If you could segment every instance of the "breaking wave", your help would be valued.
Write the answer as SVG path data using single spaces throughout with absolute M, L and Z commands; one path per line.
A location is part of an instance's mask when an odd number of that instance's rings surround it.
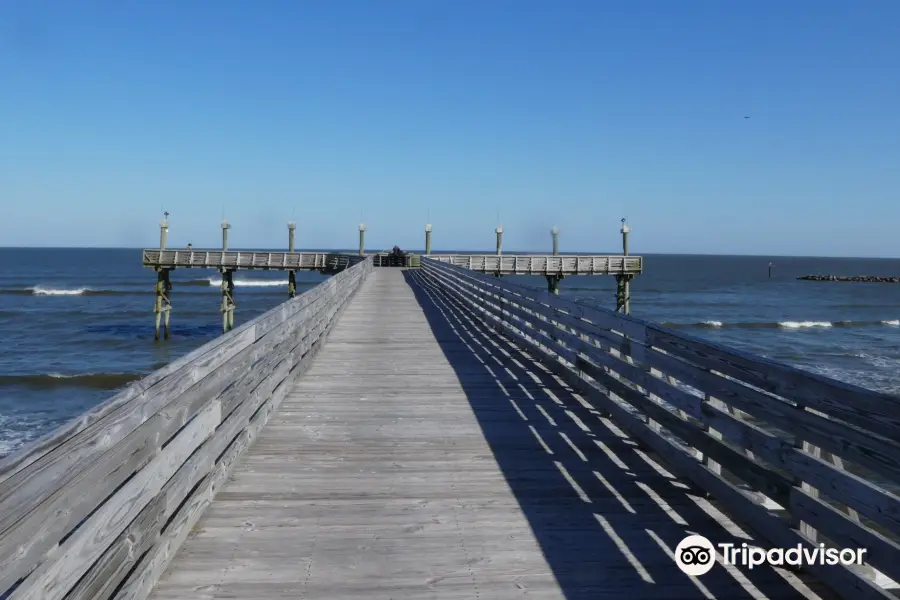
M 233 282 L 236 287 L 264 287 L 285 286 L 289 285 L 287 280 L 258 279 L 234 279 Z M 210 278 L 205 280 L 209 286 L 221 286 L 222 282 L 222 278 Z
M 89 287 L 53 287 L 40 285 L 22 288 L 14 288 L 0 289 L 0 295 L 55 296 L 104 296 L 127 295 L 145 295 L 154 293 L 154 281 L 147 285 L 128 289 L 97 289 Z M 283 280 L 265 279 L 234 279 L 235 287 L 280 287 L 289 285 L 287 279 Z M 220 287 L 222 282 L 221 278 L 210 278 L 201 280 L 177 281 L 173 282 L 175 289 L 182 286 Z M 315 285 L 315 283 L 303 281 L 296 281 L 297 288 Z
M 145 289 L 120 290 L 112 289 L 93 289 L 88 287 L 70 288 L 56 288 L 41 286 L 34 286 L 32 287 L 17 289 L 6 289 L 0 290 L 0 294 L 13 295 L 52 296 L 87 296 L 110 295 L 144 295 L 148 293 Z M 152 295 L 152 287 L 150 292 Z

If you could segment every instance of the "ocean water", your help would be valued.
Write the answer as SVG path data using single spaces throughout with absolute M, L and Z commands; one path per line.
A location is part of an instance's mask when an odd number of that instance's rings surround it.
M 0 457 L 58 426 L 114 394 L 117 390 L 221 334 L 219 274 L 211 270 L 187 269 L 173 272 L 171 340 L 153 342 L 155 272 L 141 267 L 139 249 L 0 249 L 0 446 Z M 900 275 L 900 260 L 756 257 L 645 255 L 645 272 L 632 283 L 632 314 L 776 360 L 875 390 L 900 395 L 900 284 L 877 284 L 797 281 L 804 274 Z M 287 274 L 246 270 L 235 275 L 236 324 L 247 321 L 287 299 Z M 569 277 L 561 284 L 561 296 L 613 309 L 615 284 L 611 277 Z M 298 292 L 327 278 L 315 272 L 298 272 Z M 545 289 L 547 283 L 540 277 L 514 277 L 509 280 Z M 769 261 L 775 264 L 771 280 L 767 275 Z

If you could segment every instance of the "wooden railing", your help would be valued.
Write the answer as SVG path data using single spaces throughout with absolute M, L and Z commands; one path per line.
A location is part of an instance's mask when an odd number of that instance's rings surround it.
M 296 252 L 246 251 L 230 251 L 193 249 L 173 250 L 145 249 L 142 252 L 142 266 L 153 268 L 195 268 L 285 270 L 318 270 L 330 272 L 339 271 L 361 262 L 365 257 L 359 255 L 328 252 Z
M 145 597 L 231 471 L 238 457 L 247 449 L 298 376 L 321 347 L 340 310 L 370 272 L 373 260 L 366 260 L 138 381 L 85 415 L 0 462 L 0 599 L 21 600 L 141 599 Z
M 896 581 L 900 580 L 900 414 L 899 398 L 849 385 L 682 334 L 653 323 L 569 301 L 547 293 L 423 258 L 425 279 L 486 326 L 519 342 L 604 412 L 682 475 L 711 495 L 732 518 L 748 526 L 773 547 L 818 546 L 865 549 L 868 569 L 854 570 L 838 565 L 810 565 L 807 569 L 846 598 L 895 598 L 873 583 L 874 568 Z
M 547 275 L 578 275 L 625 274 L 636 275 L 641 273 L 643 268 L 643 259 L 639 256 L 607 255 L 514 255 L 478 254 L 434 254 L 429 257 L 433 260 L 465 268 L 472 271 L 494 274 Z

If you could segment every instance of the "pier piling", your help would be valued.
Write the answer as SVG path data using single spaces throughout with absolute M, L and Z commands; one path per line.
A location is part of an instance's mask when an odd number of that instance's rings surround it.
M 289 241 L 289 253 L 295 253 L 295 234 L 296 224 L 293 222 L 288 222 Z M 296 287 L 295 271 L 291 270 L 288 274 L 288 290 L 289 298 L 295 297 Z
M 233 329 L 234 321 L 234 310 L 236 306 L 234 299 L 233 269 L 222 269 L 222 281 L 221 285 L 222 293 L 222 300 L 221 309 L 223 320 L 223 333 Z M 228 251 L 228 231 L 231 225 L 224 219 L 221 225 L 222 231 L 222 252 Z
M 222 292 L 222 303 L 221 308 L 222 316 L 223 332 L 227 332 L 234 328 L 234 311 L 236 307 L 234 295 L 233 270 L 229 269 L 222 270 L 222 282 L 221 286 Z
M 565 276 L 561 273 L 547 276 L 548 290 L 551 293 L 558 295 L 559 293 L 559 285 Z M 559 256 L 559 251 L 558 239 L 559 235 L 559 228 L 555 226 L 551 228 L 552 244 L 552 252 L 553 256 Z
M 503 229 L 501 225 L 498 225 L 495 230 L 496 236 L 496 254 L 498 257 L 502 255 L 502 239 Z M 499 268 L 494 275 L 498 278 L 502 277 Z
M 559 293 L 559 285 L 562 280 L 564 276 L 560 275 L 547 275 L 546 277 L 548 285 L 548 292 L 558 295 Z
M 221 225 L 222 231 L 222 248 L 223 252 L 228 251 L 228 230 L 230 229 L 230 225 L 227 220 L 223 220 Z
M 164 329 L 163 340 L 169 340 L 169 327 L 171 307 L 170 298 L 170 294 L 172 286 L 169 275 L 170 269 L 162 268 L 157 271 L 156 298 L 154 307 L 155 319 L 155 341 L 160 340 L 160 328 L 161 320 L 163 321 Z
M 171 307 L 170 298 L 171 284 L 169 276 L 169 269 L 161 268 L 157 270 L 156 298 L 154 304 L 155 324 L 155 332 L 154 341 L 160 340 L 160 326 L 162 320 L 164 327 L 164 339 L 169 340 L 169 327 Z M 168 212 L 164 212 L 164 218 L 160 223 L 160 251 L 165 250 L 167 242 L 168 222 Z
M 616 276 L 617 285 L 616 298 L 616 311 L 626 314 L 630 314 L 630 281 L 634 275 L 623 273 Z M 622 236 L 623 250 L 623 255 L 627 257 L 629 253 L 628 240 L 628 236 L 631 231 L 626 222 L 626 218 L 621 218 L 622 227 L 620 231 Z
M 165 250 L 166 248 L 168 227 L 168 212 L 164 212 L 164 219 L 160 223 L 160 250 Z

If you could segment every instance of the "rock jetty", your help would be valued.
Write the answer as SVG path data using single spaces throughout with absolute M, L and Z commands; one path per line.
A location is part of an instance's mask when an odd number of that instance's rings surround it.
M 900 283 L 900 276 L 848 276 L 826 275 L 806 275 L 797 278 L 800 280 L 819 281 L 854 282 L 887 283 Z

